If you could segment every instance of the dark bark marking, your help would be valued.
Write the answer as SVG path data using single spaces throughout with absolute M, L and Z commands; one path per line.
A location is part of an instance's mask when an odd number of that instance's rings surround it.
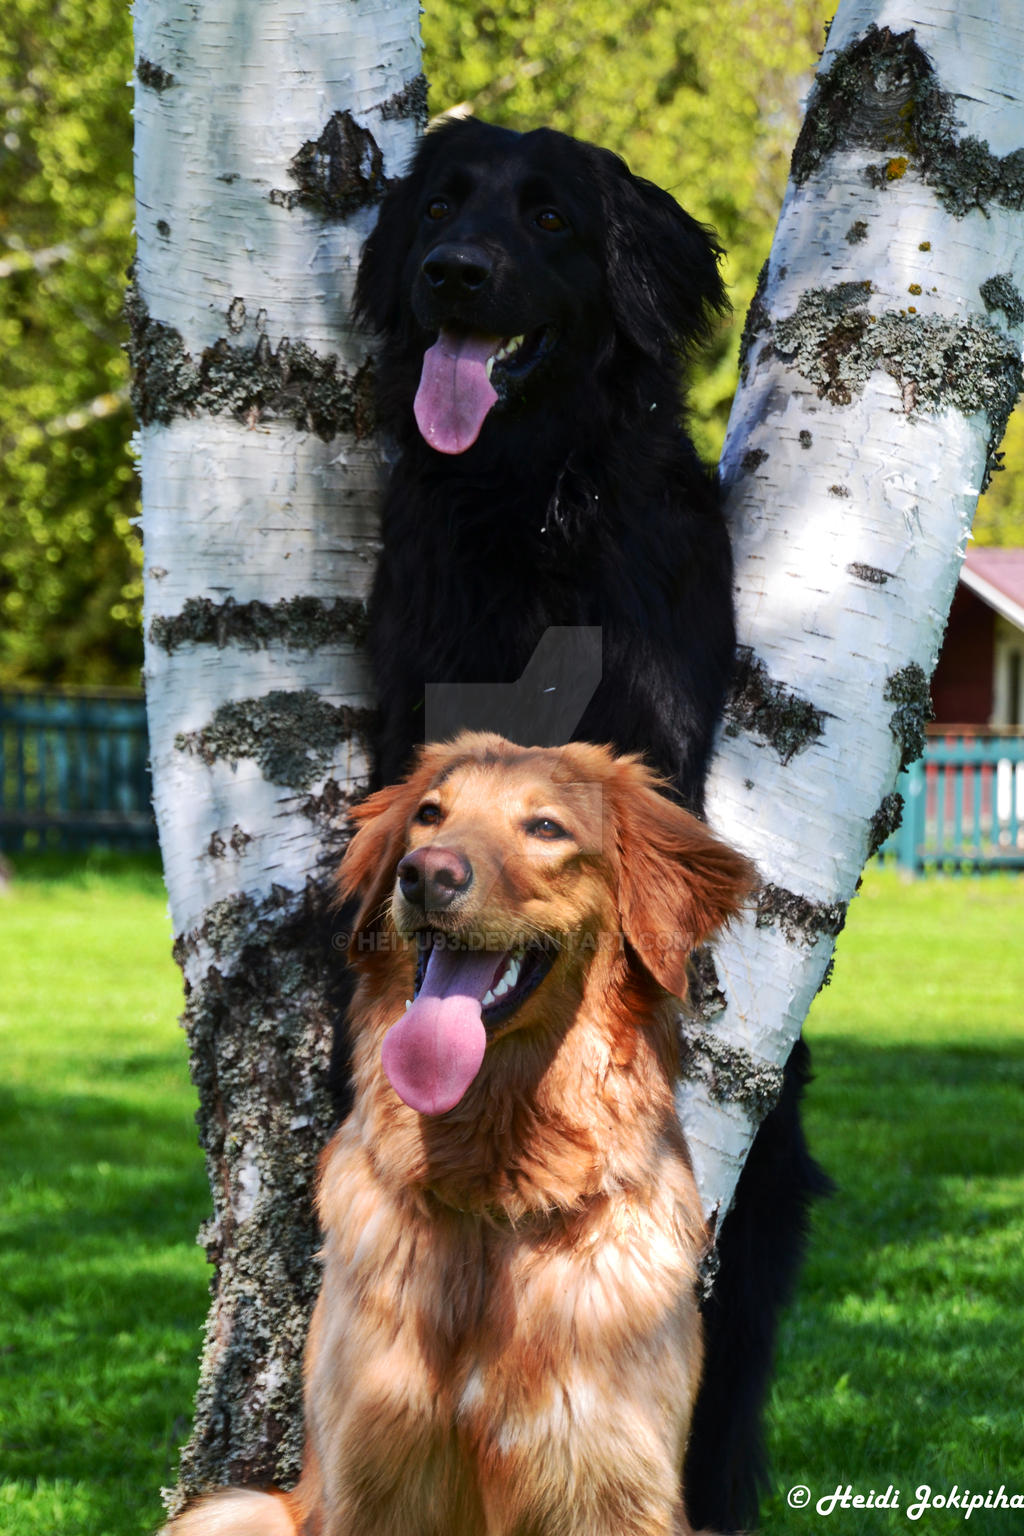
M 887 840 L 901 825 L 905 801 L 900 793 L 894 791 L 883 799 L 873 817 L 870 826 L 868 857 L 873 857 Z
M 253 837 L 247 833 L 236 823 L 233 827 L 230 838 L 225 840 L 225 835 L 217 831 L 212 833 L 207 849 L 209 857 L 219 859 L 226 856 L 229 846 L 236 855 L 241 855 L 246 847 L 253 841 Z
M 783 1086 L 783 1068 L 773 1064 L 757 1061 L 749 1052 L 720 1040 L 709 1030 L 689 1027 L 684 1024 L 681 1065 L 684 1076 L 704 1082 L 714 1102 L 737 1104 L 758 1124 L 778 1101 Z
M 860 562 L 853 562 L 847 566 L 847 572 L 857 579 L 872 585 L 884 586 L 892 577 L 891 573 Z
M 785 764 L 822 735 L 827 714 L 771 678 L 766 666 L 749 647 L 738 647 L 733 691 L 726 707 L 726 732 L 734 736 L 741 728 L 767 741 Z
M 744 455 L 741 461 L 741 470 L 745 473 L 751 473 L 757 470 L 770 456 L 768 451 L 762 448 L 751 448 Z
M 365 640 L 367 625 L 366 604 L 360 600 L 337 598 L 330 603 L 311 595 L 280 599 L 272 605 L 258 600 L 238 604 L 231 596 L 219 604 L 208 598 L 189 598 L 178 614 L 153 618 L 148 635 L 150 642 L 171 654 L 182 644 L 213 644 L 222 649 L 231 643 L 252 651 L 278 644 L 312 651 L 332 641 L 347 639 L 358 645 Z
M 306 790 L 330 767 L 336 748 L 355 733 L 366 737 L 374 714 L 370 710 L 329 704 L 311 690 L 274 690 L 262 697 L 228 702 L 217 707 L 209 724 L 197 731 L 176 735 L 175 748 L 198 756 L 209 765 L 223 759 L 234 767 L 243 757 L 255 760 L 269 783 Z
M 796 893 L 768 883 L 758 892 L 756 926 L 760 928 L 779 926 L 788 941 L 813 944 L 823 935 L 835 938 L 841 932 L 846 920 L 848 904 L 843 902 L 831 903 L 814 902 Z
M 847 242 L 851 244 L 856 244 L 861 242 L 867 237 L 868 231 L 868 226 L 866 222 L 862 220 L 856 220 L 848 229 L 846 235 Z
M 913 662 L 888 677 L 883 696 L 884 700 L 897 706 L 890 718 L 890 728 L 901 747 L 900 771 L 904 769 L 923 755 L 926 737 L 926 725 L 933 717 L 929 680 L 921 666 Z
M 801 448 L 805 449 L 810 449 L 813 444 L 813 437 L 811 432 L 806 429 L 802 429 L 799 434 L 798 438 Z
M 916 41 L 913 29 L 900 33 L 871 24 L 864 36 L 838 55 L 816 81 L 793 156 L 791 173 L 799 184 L 817 172 L 838 148 L 862 147 L 885 158 L 865 171 L 871 184 L 881 188 L 900 178 L 910 166 L 936 192 L 944 208 L 956 217 L 997 204 L 1019 212 L 1024 206 L 1024 148 L 998 157 L 977 137 L 959 138 L 954 96 L 941 89 L 931 60 Z
M 760 271 L 755 291 L 744 322 L 739 345 L 739 368 L 741 377 L 746 380 L 750 350 L 758 336 L 771 329 L 771 319 L 765 300 L 765 296 L 770 270 L 769 262 L 765 261 Z
M 137 61 L 135 74 L 138 84 L 160 93 L 175 85 L 175 78 L 168 70 L 141 56 Z
M 370 131 L 358 124 L 349 111 L 337 111 L 331 116 L 317 141 L 305 141 L 290 163 L 289 174 L 297 185 L 295 190 L 273 190 L 270 194 L 271 203 L 291 209 L 299 205 L 314 208 L 328 218 L 346 218 L 361 208 L 379 202 L 389 184 L 383 170 L 383 154 Z
M 339 366 L 336 356 L 322 357 L 304 343 L 282 337 L 275 352 L 262 333 L 251 347 L 234 344 L 223 337 L 203 351 L 198 361 L 187 352 L 179 331 L 152 318 L 134 281 L 126 291 L 125 310 L 131 333 L 129 352 L 133 368 L 132 403 L 140 424 L 169 423 L 177 417 L 227 413 L 250 427 L 264 420 L 284 419 L 326 441 L 343 431 L 362 439 L 372 435 L 374 421 L 372 365 L 367 361 L 352 375 Z M 236 297 L 229 313 L 237 325 L 243 300 Z
M 835 497 L 847 500 L 850 496 L 849 488 L 841 484 L 836 483 L 828 487 L 828 494 Z
M 830 985 L 833 978 L 835 967 L 835 954 L 833 953 L 830 957 L 821 981 L 819 984 L 816 995 L 820 994 L 826 987 Z
M 1006 317 L 1008 324 L 1015 326 L 1024 321 L 1024 300 L 1012 279 L 1012 273 L 993 276 L 980 285 L 980 293 L 988 313 L 1001 309 Z
M 713 951 L 708 946 L 703 946 L 694 952 L 690 962 L 688 988 L 686 996 L 687 1013 L 694 1019 L 706 1024 L 711 1022 L 725 1011 L 727 1001 L 719 979 L 714 961 Z
M 428 81 L 426 76 L 421 73 L 412 79 L 408 84 L 385 101 L 379 108 L 381 118 L 386 121 L 391 120 L 412 119 L 424 130 L 429 118 L 427 103 L 428 97 Z
M 776 322 L 772 338 L 775 353 L 817 388 L 818 396 L 840 405 L 848 405 L 876 370 L 885 370 L 900 385 L 907 414 L 953 408 L 967 415 L 984 410 L 991 424 L 989 456 L 995 452 L 1024 381 L 1019 344 L 997 326 L 979 319 L 953 320 L 939 316 L 888 312 L 878 317 L 869 313 L 870 283 L 842 283 L 831 288 L 810 290 L 802 296 L 793 314 Z
M 202 1488 L 221 1483 L 292 1485 L 298 1473 L 302 1452 L 301 1365 L 309 1317 L 320 1283 L 312 1193 L 318 1156 L 333 1127 L 333 1110 L 326 1086 L 334 1006 L 331 1000 L 338 967 L 333 946 L 333 884 L 310 879 L 301 893 L 276 889 L 262 901 L 243 894 L 212 906 L 198 928 L 175 943 L 178 964 L 206 949 L 210 960 L 200 980 L 186 986 L 185 1028 L 189 1039 L 193 1078 L 200 1093 L 199 1131 L 211 1176 L 215 1212 L 200 1234 L 210 1260 L 218 1269 L 192 1440 L 183 1448 L 175 1507 Z M 232 1203 L 249 1150 L 255 1148 L 261 1175 L 252 1218 L 239 1224 Z M 271 1358 L 278 1365 L 273 1386 L 264 1385 L 263 1373 Z

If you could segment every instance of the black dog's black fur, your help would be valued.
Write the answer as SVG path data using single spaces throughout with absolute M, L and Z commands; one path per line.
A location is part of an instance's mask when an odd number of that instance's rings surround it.
M 447 125 L 424 138 L 409 176 L 389 190 L 363 256 L 357 288 L 358 311 L 383 337 L 378 359 L 379 425 L 398 445 L 383 512 L 383 547 L 370 607 L 370 647 L 380 705 L 376 771 L 379 784 L 400 777 L 425 729 L 424 687 L 432 683 L 513 683 L 550 626 L 600 626 L 601 681 L 580 719 L 551 711 L 551 693 L 568 685 L 564 667 L 532 679 L 530 740 L 587 739 L 646 754 L 693 810 L 701 811 L 710 746 L 730 678 L 734 646 L 731 554 L 717 491 L 683 430 L 682 364 L 725 301 L 714 239 L 664 192 L 632 175 L 616 156 L 546 129 L 522 135 L 471 120 Z M 685 1473 L 692 1523 L 728 1532 L 754 1522 L 765 1473 L 759 1414 L 771 1367 L 776 1320 L 799 1266 L 808 1200 L 824 1183 L 803 1141 L 797 1106 L 808 1066 L 802 1042 L 789 1064 L 783 1098 L 758 1135 L 720 1242 L 721 1267 L 707 1317 L 708 1352 Z M 471 447 L 441 453 L 424 440 L 412 413 L 425 356 L 443 326 L 453 336 L 527 337 L 518 356 L 491 377 L 498 395 Z M 509 731 L 509 718 L 485 714 L 458 723 Z
M 381 783 L 400 777 L 424 731 L 424 686 L 429 683 L 509 683 L 519 678 L 549 626 L 601 626 L 603 678 L 582 719 L 569 719 L 563 734 L 648 753 L 694 809 L 700 807 L 713 728 L 721 711 L 734 650 L 730 549 L 715 487 L 680 427 L 680 352 L 705 331 L 708 314 L 725 303 L 714 243 L 666 193 L 632 177 L 616 156 L 544 129 L 524 136 L 470 120 L 426 136 L 411 175 L 388 194 L 363 256 L 357 293 L 360 310 L 385 340 L 378 357 L 380 425 L 400 447 L 383 509 L 383 549 L 370 605 L 370 645 L 381 715 L 377 765 Z M 442 324 L 505 338 L 550 327 L 550 347 L 527 378 L 497 380 L 501 394 L 473 447 L 453 457 L 427 446 L 411 413 L 425 354 Z M 434 286 L 424 277 L 423 261 L 440 246 L 491 265 L 485 281 Z M 566 227 L 547 231 L 536 219 L 555 210 Z

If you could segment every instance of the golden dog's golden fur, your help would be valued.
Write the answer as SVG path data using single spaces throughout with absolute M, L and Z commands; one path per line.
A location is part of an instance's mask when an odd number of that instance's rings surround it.
M 354 1006 L 356 1106 L 323 1155 L 319 1196 L 325 1270 L 305 1362 L 306 1451 L 301 1481 L 290 1495 L 224 1491 L 204 1499 L 165 1528 L 174 1536 L 690 1536 L 679 1476 L 701 1367 L 701 1333 L 694 1278 L 707 1236 L 688 1154 L 674 1110 L 678 1014 L 690 953 L 734 914 L 751 885 L 751 867 L 665 796 L 640 762 L 588 745 L 526 750 L 489 735 L 424 748 L 411 777 L 370 797 L 354 813 L 358 828 L 341 868 L 341 892 L 362 897 L 349 954 L 359 976 Z M 417 976 L 416 934 L 450 946 L 532 956 L 535 980 L 508 1017 L 490 1029 L 479 1069 L 454 1108 L 423 1114 L 401 1100 L 382 1069 L 382 1043 L 413 997 Z M 412 880 L 448 859 L 443 907 L 408 899 Z

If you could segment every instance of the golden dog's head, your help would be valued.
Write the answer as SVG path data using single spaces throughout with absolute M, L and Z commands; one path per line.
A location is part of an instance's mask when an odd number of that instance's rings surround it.
M 358 828 L 340 869 L 341 895 L 361 897 L 349 956 L 358 969 L 371 974 L 392 965 L 393 944 L 375 942 L 385 932 L 416 943 L 418 954 L 412 998 L 384 1042 L 384 1070 L 402 1098 L 424 1113 L 442 1113 L 459 1101 L 479 1068 L 487 1042 L 580 1000 L 588 987 L 611 987 L 624 968 L 640 968 L 669 994 L 684 996 L 690 953 L 735 914 L 752 884 L 752 866 L 663 793 L 660 781 L 635 757 L 616 757 L 608 748 L 576 743 L 557 748 L 522 748 L 494 735 L 464 734 L 451 743 L 426 746 L 407 780 L 375 793 L 352 812 Z

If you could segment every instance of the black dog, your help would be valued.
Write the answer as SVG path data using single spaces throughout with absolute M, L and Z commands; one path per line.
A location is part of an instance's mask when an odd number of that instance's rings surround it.
M 376 781 L 391 782 L 407 771 L 414 743 L 471 725 L 544 746 L 575 737 L 646 754 L 690 809 L 700 813 L 711 742 L 730 680 L 734 647 L 731 553 L 715 481 L 702 467 L 682 426 L 684 363 L 725 303 L 715 240 L 666 193 L 632 175 L 616 155 L 545 129 L 522 135 L 472 120 L 447 124 L 424 138 L 408 176 L 389 190 L 363 256 L 357 287 L 357 310 L 383 337 L 378 357 L 378 423 L 399 448 L 383 508 L 383 549 L 370 604 L 370 648 L 380 707 Z M 806 1152 L 797 1112 L 807 1064 L 802 1042 L 790 1064 L 783 1100 L 758 1135 L 720 1243 L 721 1268 L 707 1316 L 707 1359 L 685 1476 L 691 1521 L 725 1531 L 753 1523 L 765 1473 L 759 1414 L 771 1367 L 776 1320 L 799 1266 L 807 1203 L 823 1179 Z M 438 695 L 432 705 L 429 684 L 493 685 Z

